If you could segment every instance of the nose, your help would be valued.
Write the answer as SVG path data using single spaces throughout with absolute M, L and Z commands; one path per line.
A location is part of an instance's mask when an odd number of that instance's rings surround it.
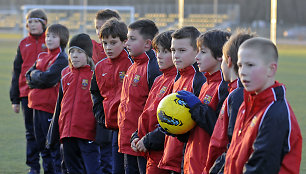
M 242 66 L 239 66 L 238 72 L 240 77 L 244 76 L 246 73 L 246 68 L 245 70 L 244 66 L 240 65 Z

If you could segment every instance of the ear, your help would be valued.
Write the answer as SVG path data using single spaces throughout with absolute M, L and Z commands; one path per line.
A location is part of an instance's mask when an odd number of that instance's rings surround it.
M 272 64 L 271 62 L 268 68 L 268 74 L 267 72 L 268 77 L 274 77 L 276 74 L 277 70 L 277 66 L 278 66 L 276 62 L 272 62 Z
M 232 65 L 232 61 L 230 56 L 228 56 L 227 61 L 228 62 L 226 62 L 228 67 L 231 67 Z
M 222 57 L 218 57 L 215 59 L 219 62 L 222 62 Z
M 145 46 L 146 49 L 150 49 L 152 45 L 152 41 L 150 39 L 146 39 L 145 42 L 144 46 Z

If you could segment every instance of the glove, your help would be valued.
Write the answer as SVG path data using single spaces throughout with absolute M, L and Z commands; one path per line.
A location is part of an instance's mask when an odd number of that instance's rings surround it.
M 191 108 L 196 105 L 196 104 L 201 103 L 200 99 L 197 97 L 192 93 L 191 92 L 182 90 L 183 91 L 179 91 L 176 93 L 178 93 L 177 97 L 185 101 L 186 102 L 188 107 Z
M 158 123 L 158 127 L 159 131 L 167 135 L 174 137 L 177 135 L 173 134 L 172 134 L 163 129 Z

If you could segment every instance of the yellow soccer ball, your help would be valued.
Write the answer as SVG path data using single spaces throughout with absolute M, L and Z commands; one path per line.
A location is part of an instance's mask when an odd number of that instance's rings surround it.
M 195 125 L 196 124 L 191 117 L 191 115 L 187 106 L 186 102 L 176 96 L 178 94 L 176 93 L 172 93 L 163 98 L 160 102 L 157 108 L 157 118 L 160 125 L 164 130 L 172 134 L 183 134 L 187 132 L 192 129 Z

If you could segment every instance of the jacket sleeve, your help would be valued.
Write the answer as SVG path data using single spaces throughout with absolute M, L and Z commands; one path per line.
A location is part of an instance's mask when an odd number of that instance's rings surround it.
M 156 129 L 151 132 L 147 133 L 144 137 L 144 141 L 143 141 L 146 148 L 146 149 L 151 150 L 163 150 L 164 148 L 165 134 L 161 132 L 157 127 Z
M 286 108 L 282 103 L 278 101 L 272 105 L 265 115 L 259 128 L 257 136 L 253 145 L 253 151 L 244 167 L 244 173 L 247 174 L 259 174 L 257 173 L 266 174 L 277 173 L 280 169 L 282 160 L 284 156 L 289 150 L 288 140 L 290 136 L 289 124 L 289 119 L 290 115 L 287 113 L 289 112 Z
M 58 123 L 59 117 L 61 110 L 61 103 L 63 96 L 62 85 L 60 85 L 57 102 L 56 105 L 52 120 L 50 124 L 46 138 L 46 148 L 48 149 L 52 149 L 58 143 L 59 143 L 60 138 L 59 131 L 59 125 Z
M 96 79 L 95 73 L 94 73 L 91 81 L 91 85 L 90 89 L 92 101 L 93 101 L 93 112 L 97 122 L 101 125 L 105 127 L 105 117 L 103 103 L 104 98 L 101 96 Z
M 20 99 L 19 82 L 19 78 L 21 71 L 21 69 L 23 62 L 22 56 L 20 51 L 20 47 L 18 45 L 17 53 L 15 57 L 14 64 L 13 62 L 13 67 L 12 78 L 10 90 L 10 99 L 13 105 L 14 104 L 18 104 L 20 103 Z
M 30 74 L 30 83 L 32 88 L 39 88 L 43 89 L 45 88 L 49 88 L 57 84 L 59 81 L 61 77 L 61 72 L 68 64 L 67 55 L 63 52 L 61 52 L 53 64 L 44 72 L 40 71 L 36 69 L 31 71 Z

